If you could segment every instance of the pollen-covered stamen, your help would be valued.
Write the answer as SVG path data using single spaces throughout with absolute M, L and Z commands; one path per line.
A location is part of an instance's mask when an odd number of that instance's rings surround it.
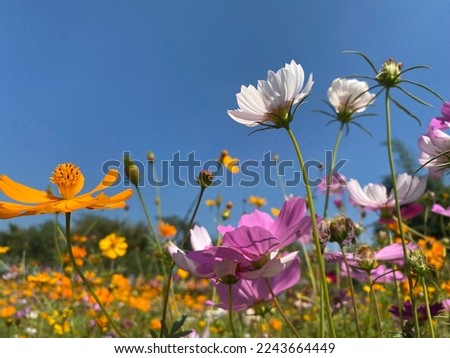
M 59 192 L 63 199 L 71 199 L 80 192 L 84 185 L 84 177 L 78 166 L 71 163 L 67 163 L 63 164 L 59 164 L 55 169 L 51 177 L 50 176 L 50 181 L 55 184 L 58 188 Z

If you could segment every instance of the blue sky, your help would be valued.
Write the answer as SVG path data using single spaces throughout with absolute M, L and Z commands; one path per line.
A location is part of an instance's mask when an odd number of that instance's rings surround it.
M 448 25 L 450 2 L 443 0 L 430 2 L 402 0 L 392 2 L 352 0 L 334 1 L 221 1 L 217 0 L 165 1 L 4 1 L 0 2 L 0 172 L 22 183 L 45 189 L 51 172 L 58 163 L 73 162 L 80 166 L 86 178 L 86 190 L 101 180 L 103 162 L 110 160 L 120 160 L 124 151 L 129 151 L 135 159 L 144 160 L 147 150 L 154 151 L 158 160 L 169 160 L 177 151 L 183 159 L 192 151 L 201 162 L 217 158 L 223 148 L 242 160 L 262 160 L 264 153 L 271 151 L 279 154 L 281 159 L 296 159 L 284 131 L 268 131 L 248 136 L 250 130 L 229 118 L 226 111 L 237 107 L 235 95 L 242 85 L 256 84 L 257 80 L 266 78 L 268 69 L 276 70 L 293 59 L 302 65 L 306 74 L 313 73 L 315 83 L 311 99 L 298 113 L 292 126 L 298 137 L 306 159 L 324 160 L 325 150 L 332 148 L 337 131 L 337 125 L 326 127 L 327 119 L 312 110 L 326 108 L 319 100 L 326 98 L 326 91 L 334 78 L 351 74 L 369 74 L 369 66 L 356 56 L 342 54 L 342 50 L 359 50 L 370 56 L 377 66 L 391 56 L 409 66 L 425 64 L 434 68 L 410 73 L 409 78 L 429 85 L 445 98 L 450 100 L 450 33 Z M 360 120 L 373 135 L 372 138 L 354 126 L 342 143 L 338 158 L 349 159 L 342 171 L 349 178 L 356 178 L 363 184 L 380 181 L 382 176 L 388 173 L 387 154 L 382 142 L 385 137 L 383 105 L 379 99 L 372 111 L 381 115 Z M 440 113 L 440 101 L 419 89 L 411 89 L 433 104 L 434 108 L 421 107 L 407 98 L 402 101 L 422 119 L 423 127 L 401 113 L 394 111 L 393 131 L 395 137 L 404 141 L 414 157 L 418 156 L 417 140 L 430 118 Z M 221 193 L 225 201 L 232 200 L 236 208 L 230 221 L 235 223 L 240 213 L 242 199 L 252 194 L 266 197 L 269 203 L 266 208 L 280 206 L 283 200 L 280 188 L 269 188 L 263 185 L 252 188 L 235 186 L 211 188 L 205 195 L 210 199 Z M 161 189 L 164 215 L 184 215 L 198 188 L 170 186 Z M 143 214 L 136 197 L 130 200 L 129 218 L 134 221 L 143 219 Z M 211 211 L 203 206 L 198 218 L 206 226 L 212 226 Z M 49 217 L 13 219 L 15 223 L 21 225 L 43 221 Z M 154 196 L 154 189 L 148 186 L 142 189 L 150 205 Z M 300 186 L 288 190 L 293 194 L 304 195 L 304 189 Z M 123 211 L 103 213 L 121 218 Z

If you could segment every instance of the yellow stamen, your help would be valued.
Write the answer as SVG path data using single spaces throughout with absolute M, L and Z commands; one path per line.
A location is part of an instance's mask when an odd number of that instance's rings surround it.
M 71 163 L 67 163 L 63 164 L 59 164 L 55 169 L 51 177 L 50 176 L 50 181 L 58 187 L 59 192 L 63 199 L 71 199 L 77 195 L 80 192 L 84 185 L 84 177 L 78 166 Z

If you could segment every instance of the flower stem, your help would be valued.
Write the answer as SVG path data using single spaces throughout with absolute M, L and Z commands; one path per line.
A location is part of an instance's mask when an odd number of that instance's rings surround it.
M 414 291 L 413 281 L 410 268 L 403 227 L 403 223 L 401 215 L 395 168 L 392 144 L 391 122 L 390 105 L 390 90 L 388 86 L 386 89 L 385 98 L 386 124 L 388 154 L 392 185 L 394 194 L 396 215 L 397 217 L 404 259 L 405 259 L 405 268 L 407 276 L 410 295 L 413 308 L 413 320 L 417 338 L 420 338 L 420 329 L 416 306 L 416 299 Z
M 345 265 L 348 279 L 349 286 L 352 299 L 353 309 L 354 316 L 357 333 L 357 337 L 360 338 L 362 337 L 360 326 L 360 323 L 356 304 L 354 288 L 350 268 L 343 246 L 340 246 L 341 250 L 343 256 L 344 264 Z
M 307 195 L 308 204 L 310 212 L 313 236 L 319 267 L 323 296 L 325 303 L 325 307 L 329 328 L 329 332 L 334 339 L 336 336 L 332 314 L 329 294 L 325 271 L 325 266 L 320 244 L 315 209 L 312 193 L 304 160 L 298 143 L 294 134 L 290 128 L 286 128 L 293 144 L 297 155 L 302 172 L 304 182 Z
M 425 302 L 426 308 L 427 318 L 429 325 L 430 330 L 431 338 L 435 338 L 435 333 L 434 329 L 432 316 L 431 314 L 429 301 L 428 292 L 426 281 L 424 276 L 421 277 L 421 278 L 423 289 Z
M 163 299 L 163 309 L 161 321 L 161 326 L 160 337 L 162 338 L 165 330 L 166 324 L 166 320 L 170 289 L 172 280 L 173 271 L 175 267 L 175 262 L 172 260 L 170 269 L 166 279 L 167 279 L 164 292 Z M 205 189 L 205 187 L 201 186 L 200 194 L 198 196 L 197 202 L 195 208 L 185 232 L 184 236 L 180 245 L 181 248 L 187 239 L 188 236 L 198 211 Z
M 274 302 L 277 308 L 284 320 L 297 338 L 300 338 L 300 335 L 292 323 L 288 318 L 283 311 L 275 294 L 270 284 L 269 278 L 265 278 L 265 282 Z
M 152 235 L 157 245 L 158 250 L 161 255 L 163 253 L 161 245 L 158 239 L 158 237 L 154 226 L 151 219 L 146 205 L 139 187 L 139 185 L 135 185 L 136 191 L 138 194 L 139 199 L 143 208 L 146 219 Z
M 373 283 L 370 276 L 370 273 L 367 273 L 368 277 L 368 281 L 370 288 L 370 292 L 373 303 L 375 307 L 377 322 L 377 327 L 381 338 L 382 336 L 383 338 L 383 332 L 382 327 L 381 316 L 378 305 L 375 292 L 373 287 Z
M 341 122 L 340 128 L 338 132 L 333 150 L 331 162 L 327 172 L 326 185 L 326 192 L 323 218 L 327 218 L 328 214 L 328 210 L 330 193 L 330 188 L 332 183 L 333 177 L 333 168 L 336 160 L 337 154 L 338 149 L 341 141 L 344 129 L 344 122 Z
M 232 291 L 232 285 L 230 284 L 228 284 L 228 294 L 229 292 L 228 299 L 228 317 L 231 331 L 232 337 L 232 338 L 236 338 L 237 337 L 236 332 L 234 327 L 233 318 L 233 314 L 232 316 L 233 310 Z
M 307 250 L 305 243 L 304 244 L 301 240 L 300 243 L 300 244 L 304 258 L 308 271 L 308 272 L 311 282 L 314 294 L 316 295 L 318 291 L 317 288 L 316 278 L 315 277 L 311 263 Z
M 99 306 L 102 312 L 108 320 L 111 325 L 118 335 L 123 338 L 127 337 L 118 327 L 95 292 L 92 287 L 90 283 L 85 276 L 76 262 L 72 249 L 72 243 L 71 236 L 70 223 L 71 213 L 69 212 L 65 214 L 66 222 L 65 220 L 66 228 L 66 238 L 69 256 L 73 267 L 83 282 L 83 283 L 91 295 L 92 295 Z

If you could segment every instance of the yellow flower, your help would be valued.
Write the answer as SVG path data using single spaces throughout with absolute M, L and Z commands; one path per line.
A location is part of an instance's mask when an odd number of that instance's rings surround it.
M 103 239 L 99 241 L 99 247 L 102 252 L 102 254 L 108 258 L 113 260 L 117 258 L 117 257 L 121 257 L 125 255 L 128 247 L 125 237 L 121 237 L 114 233 L 108 235 Z
M 271 208 L 271 212 L 273 216 L 278 217 L 280 212 L 280 209 L 276 208 Z
M 16 308 L 13 306 L 10 305 L 5 307 L 0 310 L 0 317 L 3 318 L 7 318 L 13 316 L 16 312 Z
M 6 246 L 0 246 L 0 254 L 6 254 L 10 249 L 10 247 Z
M 239 159 L 235 158 L 232 158 L 229 154 L 227 150 L 223 150 L 219 159 L 219 162 L 223 164 L 225 168 L 231 172 L 231 173 L 235 174 L 239 173 Z
M 189 272 L 186 271 L 179 268 L 178 267 L 177 274 L 179 278 L 180 276 L 180 278 L 185 280 L 186 279 L 189 277 Z
M 206 201 L 205 199 L 205 205 L 208 206 L 212 207 L 216 205 L 216 201 L 211 199 L 207 199 Z
M 265 199 L 261 197 L 253 196 L 253 195 L 249 197 L 249 200 L 250 204 L 251 204 L 257 207 L 257 208 L 261 208 L 262 206 L 266 205 L 266 199 Z
M 0 219 L 6 219 L 21 216 L 48 213 L 58 213 L 62 212 L 67 213 L 84 208 L 93 209 L 106 209 L 123 208 L 126 200 L 130 198 L 132 194 L 132 190 L 128 189 L 112 196 L 107 196 L 102 192 L 95 196 L 93 194 L 104 190 L 115 183 L 119 175 L 118 170 L 110 170 L 105 176 L 99 185 L 92 190 L 82 195 L 77 195 L 84 186 L 84 177 L 80 169 L 75 165 L 71 163 L 65 163 L 57 166 L 49 180 L 58 187 L 60 197 L 52 195 L 45 191 L 38 190 L 24 185 L 14 181 L 5 175 L 0 175 L 0 189 L 7 197 L 19 203 L 0 202 Z
M 169 238 L 174 236 L 177 234 L 177 230 L 175 226 L 161 221 L 158 224 L 158 229 L 161 236 L 165 238 Z
M 270 327 L 274 330 L 279 331 L 281 331 L 283 324 L 281 320 L 274 318 L 272 318 L 269 323 Z

